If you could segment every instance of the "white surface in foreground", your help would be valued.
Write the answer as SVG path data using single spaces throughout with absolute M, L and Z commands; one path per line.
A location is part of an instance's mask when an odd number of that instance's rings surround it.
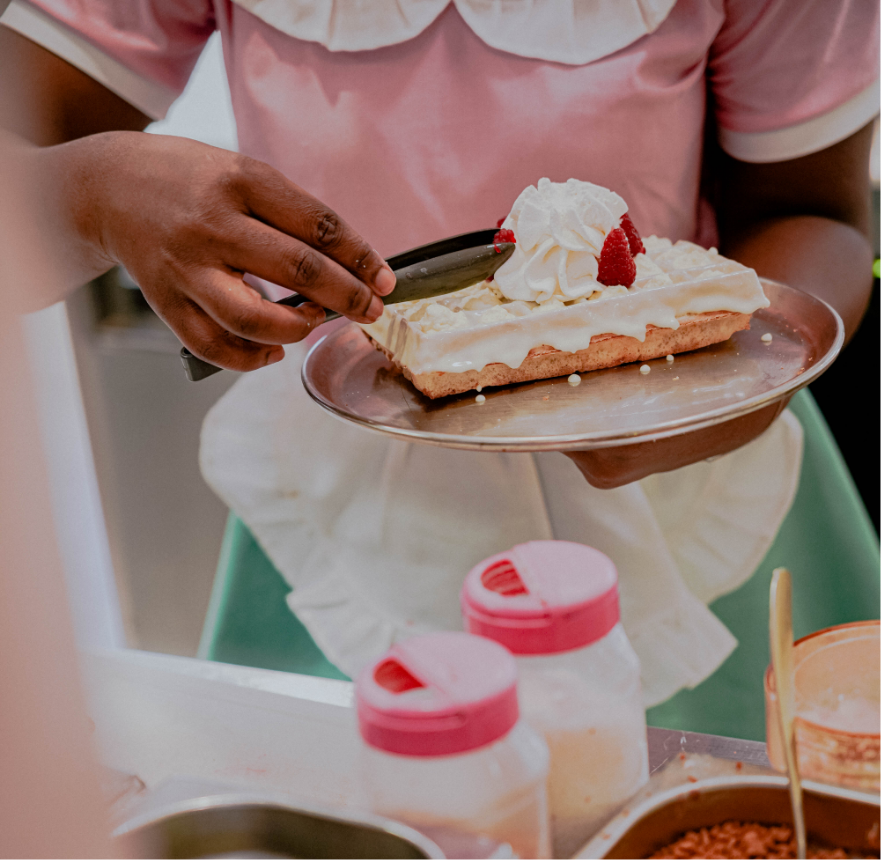
M 108 767 L 139 776 L 150 789 L 171 776 L 220 781 L 256 790 L 275 790 L 335 806 L 356 806 L 356 764 L 359 742 L 352 706 L 352 683 L 145 652 L 120 650 L 84 654 L 81 662 L 101 759 Z
M 66 307 L 65 303 L 59 302 L 23 318 L 36 399 L 39 411 L 43 448 L 50 485 L 55 529 L 64 569 L 75 633 L 79 648 L 109 648 L 122 646 L 124 642 L 123 626 L 106 528 Z

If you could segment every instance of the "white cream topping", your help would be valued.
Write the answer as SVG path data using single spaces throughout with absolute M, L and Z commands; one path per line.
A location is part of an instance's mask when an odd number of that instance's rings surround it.
M 637 278 L 631 289 L 619 285 L 601 288 L 584 297 L 568 300 L 560 296 L 553 296 L 544 302 L 512 300 L 503 295 L 496 283 L 485 281 L 456 292 L 435 298 L 396 304 L 385 311 L 403 317 L 415 329 L 422 332 L 445 331 L 485 326 L 521 318 L 551 313 L 586 302 L 592 302 L 630 295 L 636 291 L 651 290 L 672 283 L 671 275 L 665 272 L 647 256 L 641 254 L 636 256 Z
M 590 295 L 571 299 L 556 294 L 543 302 L 508 298 L 496 282 L 483 282 L 442 297 L 388 306 L 378 321 L 363 327 L 375 340 L 390 350 L 399 362 L 414 372 L 481 370 L 487 364 L 499 362 L 518 368 L 531 349 L 545 344 L 568 353 L 589 347 L 592 336 L 604 334 L 627 335 L 644 342 L 648 325 L 676 330 L 682 316 L 718 311 L 750 313 L 769 304 L 754 271 L 690 242 L 672 242 L 651 237 L 644 240 L 648 253 L 636 256 L 637 277 L 632 287 L 615 286 L 593 291 Z
M 643 237 L 643 244 L 647 253 L 651 258 L 655 258 L 668 249 L 672 248 L 673 244 L 669 238 L 660 237 L 653 235 L 648 237 Z
M 534 186 L 527 187 L 516 200 L 501 228 L 513 230 L 516 238 L 515 252 L 496 273 L 495 280 L 502 294 L 509 299 L 544 303 L 555 297 L 564 300 L 583 298 L 606 288 L 597 281 L 598 261 L 607 234 L 620 225 L 621 218 L 627 211 L 627 205 L 621 197 L 608 189 L 572 178 L 565 183 L 555 183 L 544 177 Z
M 658 253 L 654 253 L 653 260 L 660 270 L 666 271 L 685 270 L 698 267 L 704 267 L 725 260 L 715 248 L 705 249 L 693 243 L 681 241 Z

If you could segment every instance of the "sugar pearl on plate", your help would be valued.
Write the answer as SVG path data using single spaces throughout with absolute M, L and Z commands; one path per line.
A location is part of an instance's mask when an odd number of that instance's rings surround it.
M 578 386 L 581 382 L 581 378 L 578 374 L 572 373 L 568 378 L 568 382 L 572 387 Z
M 651 372 L 651 369 L 649 365 L 645 364 L 639 368 L 639 372 L 642 374 L 647 374 Z
M 483 394 L 478 394 L 475 399 L 478 404 L 482 404 L 485 402 L 486 398 Z
M 670 354 L 669 353 L 666 357 L 666 361 L 672 363 L 674 360 L 674 355 Z
M 762 335 L 761 340 L 766 343 L 770 343 L 771 342 L 773 338 L 772 334 L 768 333 L 765 333 L 767 334 Z

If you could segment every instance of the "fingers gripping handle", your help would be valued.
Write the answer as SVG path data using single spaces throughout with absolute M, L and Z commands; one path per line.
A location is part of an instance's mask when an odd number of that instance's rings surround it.
M 180 349 L 180 356 L 187 376 L 190 381 L 199 381 L 219 372 L 222 368 L 201 359 L 192 354 L 185 346 Z M 309 301 L 308 297 L 298 294 L 294 294 L 278 301 L 277 303 L 294 307 Z M 325 308 L 325 322 L 340 317 L 339 313 Z
M 510 242 L 497 241 L 497 231 L 490 229 L 464 234 L 416 248 L 386 260 L 396 276 L 397 284 L 393 293 L 382 298 L 385 305 L 443 295 L 480 281 L 495 273 L 514 251 L 515 245 Z M 183 347 L 180 354 L 188 377 L 191 381 L 198 381 L 216 373 L 220 368 L 198 358 Z M 277 303 L 295 307 L 309 300 L 302 295 L 292 294 Z M 325 308 L 325 323 L 341 315 Z

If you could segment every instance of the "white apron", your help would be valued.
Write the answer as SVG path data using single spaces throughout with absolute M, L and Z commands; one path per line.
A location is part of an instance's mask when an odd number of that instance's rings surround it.
M 708 677 L 732 651 L 737 642 L 705 604 L 745 583 L 767 551 L 794 497 L 801 460 L 801 427 L 788 411 L 757 440 L 728 455 L 608 491 L 592 488 L 565 455 L 468 452 L 398 441 L 334 418 L 311 400 L 298 378 L 305 347 L 295 346 L 283 362 L 242 377 L 208 413 L 202 431 L 201 464 L 206 481 L 243 520 L 292 589 L 287 602 L 334 665 L 351 675 L 402 637 L 434 629 L 461 629 L 458 595 L 465 574 L 480 560 L 524 541 L 553 538 L 583 542 L 607 553 L 619 567 L 622 621 L 642 663 L 645 700 L 649 707 Z

